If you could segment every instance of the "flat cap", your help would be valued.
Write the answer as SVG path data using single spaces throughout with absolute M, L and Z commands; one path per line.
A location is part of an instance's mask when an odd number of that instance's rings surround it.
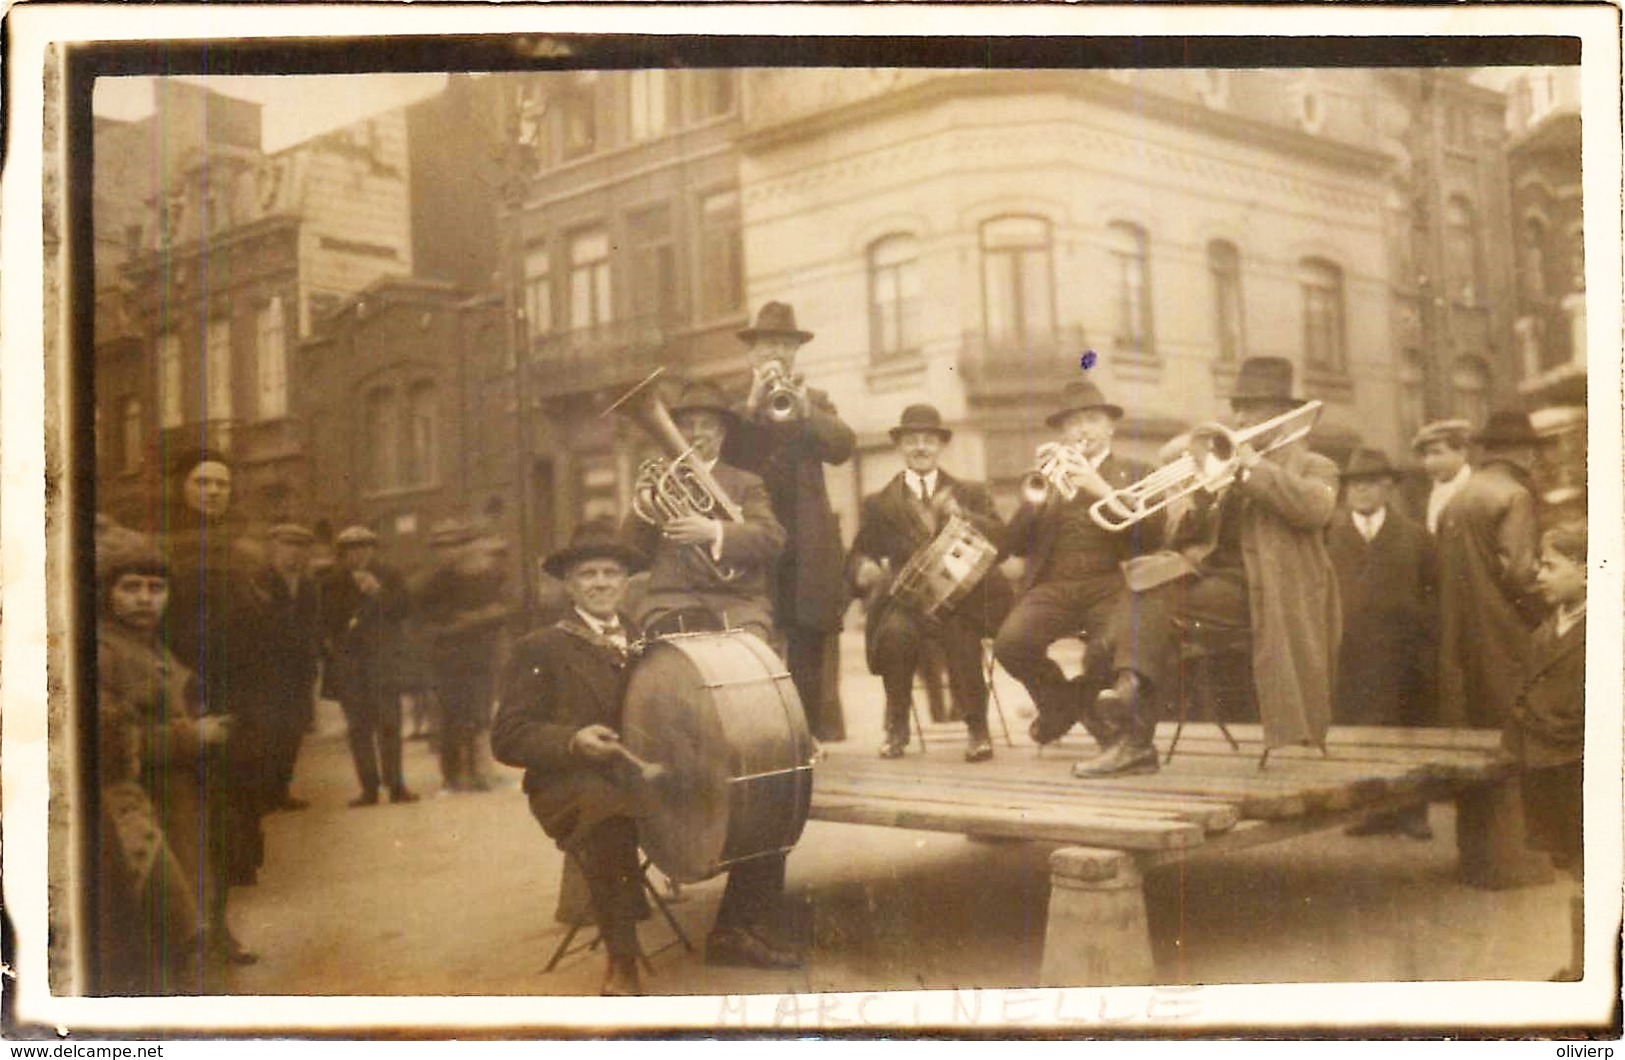
M 267 534 L 269 540 L 278 541 L 294 544 L 310 544 L 314 542 L 315 536 L 311 530 L 303 525 L 292 523 L 280 523 L 271 527 Z
M 1473 425 L 1466 419 L 1447 419 L 1428 423 L 1419 430 L 1411 442 L 1411 446 L 1413 453 L 1436 441 L 1448 441 L 1456 448 L 1465 448 Z
M 472 525 L 460 519 L 448 518 L 435 523 L 431 529 L 429 541 L 432 547 L 452 547 L 467 544 L 475 540 L 477 535 Z
M 335 540 L 336 546 L 340 548 L 351 546 L 374 545 L 378 542 L 378 536 L 370 529 L 361 525 L 353 525 L 346 528 L 338 534 Z

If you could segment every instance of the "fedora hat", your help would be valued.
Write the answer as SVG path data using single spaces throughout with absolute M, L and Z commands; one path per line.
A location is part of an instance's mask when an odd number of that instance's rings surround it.
M 1292 394 L 1294 370 L 1291 361 L 1281 357 L 1261 356 L 1244 359 L 1239 369 L 1234 388 L 1228 397 L 1228 401 L 1280 401 L 1300 405 L 1304 401 Z
M 740 338 L 748 342 L 759 336 L 780 335 L 794 338 L 800 343 L 806 343 L 814 337 L 812 333 L 797 328 L 793 306 L 775 301 L 771 301 L 764 304 L 759 311 L 755 326 L 739 330 L 738 334 Z
M 1487 448 L 1506 448 L 1543 445 L 1545 440 L 1535 432 L 1526 413 L 1511 409 L 1502 409 L 1491 413 L 1483 429 L 1473 435 L 1472 440 Z
M 1448 419 L 1430 422 L 1421 427 L 1411 442 L 1412 452 L 1419 452 L 1426 446 L 1437 441 L 1446 441 L 1455 448 L 1464 449 L 1472 432 L 1471 423 L 1465 419 Z
M 1382 450 L 1365 448 L 1355 448 L 1339 475 L 1344 481 L 1380 478 L 1397 478 L 1399 474 L 1390 463 L 1386 453 Z
M 574 565 L 589 559 L 610 558 L 622 563 L 630 573 L 642 570 L 646 565 L 646 560 L 642 553 L 618 539 L 613 521 L 605 516 L 581 524 L 576 528 L 568 545 L 548 556 L 543 562 L 543 569 L 552 577 L 563 579 Z
M 952 430 L 944 426 L 940 410 L 929 404 L 914 404 L 905 408 L 901 414 L 899 424 L 888 431 L 893 443 L 897 443 L 903 434 L 911 432 L 931 432 L 937 434 L 945 443 L 952 439 Z
M 1088 380 L 1075 380 L 1067 384 L 1062 393 L 1060 408 L 1045 419 L 1050 428 L 1057 428 L 1065 417 L 1075 412 L 1093 409 L 1104 410 L 1114 419 L 1121 419 L 1125 411 L 1119 406 L 1108 402 L 1097 385 Z
M 727 421 L 733 421 L 735 414 L 719 388 L 713 383 L 706 381 L 687 381 L 682 385 L 668 411 L 674 418 L 685 412 L 698 411 L 710 411 L 721 416 Z

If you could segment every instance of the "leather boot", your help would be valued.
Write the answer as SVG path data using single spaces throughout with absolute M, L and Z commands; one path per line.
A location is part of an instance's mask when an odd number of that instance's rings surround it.
M 1101 712 L 1098 703 L 1098 695 L 1092 691 L 1092 683 L 1080 680 L 1074 682 L 1078 692 L 1078 710 L 1077 719 L 1102 751 L 1118 741 L 1120 733 L 1120 725 L 1118 721 Z
M 601 989 L 601 996 L 640 996 L 643 992 L 637 958 L 633 956 L 617 956 L 613 955 L 609 957 Z
M 1115 739 L 1095 758 L 1075 763 L 1072 769 L 1073 776 L 1083 779 L 1155 773 L 1161 765 L 1154 744 L 1155 715 L 1148 690 L 1134 671 L 1120 671 L 1114 687 L 1103 691 L 1096 700 L 1096 714 L 1115 731 Z

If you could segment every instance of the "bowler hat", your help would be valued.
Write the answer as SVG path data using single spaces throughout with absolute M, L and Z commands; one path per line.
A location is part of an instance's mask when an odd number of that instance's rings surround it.
M 585 560 L 603 558 L 613 559 L 621 563 L 632 573 L 646 567 L 646 560 L 642 553 L 619 540 L 612 520 L 602 517 L 587 521 L 576 528 L 568 545 L 548 556 L 543 562 L 543 569 L 553 577 L 564 578 L 572 567 Z
M 316 537 L 310 529 L 299 524 L 291 523 L 279 523 L 271 527 L 267 533 L 268 539 L 292 544 L 312 544 Z
M 806 343 L 814 337 L 812 333 L 797 328 L 793 306 L 775 301 L 771 301 L 764 304 L 759 311 L 755 326 L 740 330 L 737 334 L 740 338 L 748 342 L 759 336 L 781 335 L 794 338 L 800 343 Z
M 1398 478 L 1398 473 L 1392 466 L 1385 452 L 1377 449 L 1355 448 L 1339 475 L 1344 481 L 1383 478 Z
M 1121 419 L 1125 411 L 1119 406 L 1108 402 L 1098 386 L 1090 380 L 1075 380 L 1068 383 L 1063 390 L 1060 409 L 1047 417 L 1046 424 L 1052 428 L 1058 428 L 1063 419 L 1075 412 L 1093 409 L 1103 410 L 1114 419 Z
M 1459 449 L 1465 449 L 1472 428 L 1470 422 L 1464 419 L 1449 419 L 1430 422 L 1423 426 L 1412 439 L 1411 446 L 1413 452 L 1418 452 L 1428 445 L 1437 441 L 1445 441 Z
M 430 545 L 437 548 L 459 546 L 472 542 L 477 536 L 472 525 L 458 518 L 448 518 L 438 521 L 431 529 L 429 540 Z
M 705 381 L 690 381 L 684 383 L 669 411 L 673 417 L 685 412 L 698 411 L 708 411 L 718 414 L 726 420 L 734 419 L 735 415 L 719 388 L 715 384 Z
M 903 434 L 913 432 L 931 432 L 937 434 L 945 444 L 952 438 L 952 430 L 944 426 L 940 410 L 929 404 L 914 404 L 904 409 L 901 415 L 899 424 L 888 431 L 893 443 L 897 443 Z
M 1292 363 L 1283 357 L 1261 356 L 1244 359 L 1239 369 L 1234 388 L 1228 398 L 1230 402 L 1245 401 L 1279 401 L 1300 405 L 1305 402 L 1292 394 L 1294 371 Z
M 366 526 L 358 525 L 353 525 L 341 531 L 335 540 L 336 547 L 343 548 L 377 544 L 378 536 Z
M 1534 430 L 1526 413 L 1516 410 L 1504 409 L 1492 412 L 1484 428 L 1475 434 L 1472 440 L 1487 448 L 1506 448 L 1541 445 L 1545 442 Z

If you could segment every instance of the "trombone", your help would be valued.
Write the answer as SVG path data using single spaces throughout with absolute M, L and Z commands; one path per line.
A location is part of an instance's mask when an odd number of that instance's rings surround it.
M 1242 444 L 1250 444 L 1261 456 L 1307 436 L 1318 421 L 1322 408 L 1321 401 L 1310 401 L 1279 416 L 1243 430 L 1233 430 L 1216 423 L 1205 424 L 1193 430 L 1191 440 L 1206 439 L 1209 452 L 1200 460 L 1187 449 L 1180 457 L 1140 479 L 1097 500 L 1088 511 L 1097 526 L 1112 532 L 1122 531 L 1201 489 L 1216 494 L 1234 483 L 1238 469 L 1235 452 Z

